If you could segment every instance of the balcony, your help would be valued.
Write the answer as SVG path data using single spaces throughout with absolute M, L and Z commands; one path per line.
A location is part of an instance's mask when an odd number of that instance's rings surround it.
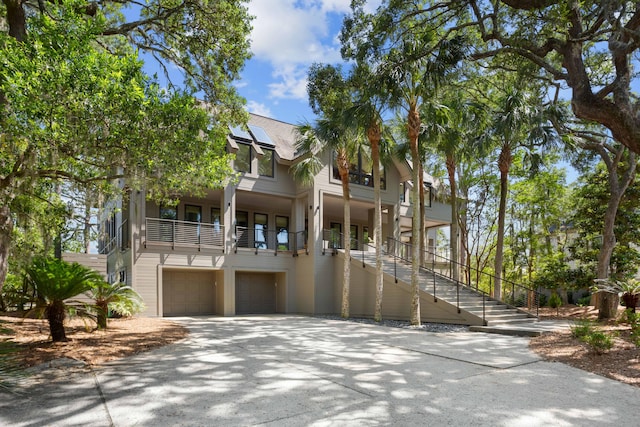
M 178 247 L 204 249 L 219 249 L 224 251 L 225 243 L 225 229 L 224 225 L 154 218 L 146 218 L 146 235 L 143 243 L 145 248 L 152 246 L 168 246 L 174 249 Z M 251 228 L 236 226 L 233 241 L 234 252 L 238 252 L 238 248 L 250 248 L 257 254 L 261 251 L 272 252 L 276 255 L 281 252 L 290 252 L 296 257 L 301 250 L 307 253 L 306 231 L 290 232 L 285 229 L 277 230 L 271 230 L 263 228 Z
M 215 248 L 224 250 L 225 234 L 224 225 L 153 218 L 146 218 L 146 235 L 144 243 L 145 248 L 149 245 L 157 245 L 170 246 L 171 248 L 180 247 L 187 247 L 196 248 L 200 250 L 204 248 Z
M 235 252 L 237 253 L 239 248 L 252 248 L 256 254 L 261 251 L 271 251 L 276 255 L 280 252 L 292 252 L 294 256 L 297 256 L 298 252 L 303 250 L 308 254 L 307 248 L 306 231 L 294 232 L 290 232 L 285 229 L 276 230 L 272 230 L 264 228 L 252 228 L 237 226 L 235 228 Z

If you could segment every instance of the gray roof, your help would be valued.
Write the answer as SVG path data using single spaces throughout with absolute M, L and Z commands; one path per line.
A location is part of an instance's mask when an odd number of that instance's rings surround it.
M 296 158 L 295 151 L 296 129 L 295 125 L 276 120 L 251 113 L 249 115 L 248 124 L 261 127 L 275 144 L 275 150 L 280 160 L 286 163 L 292 161 Z

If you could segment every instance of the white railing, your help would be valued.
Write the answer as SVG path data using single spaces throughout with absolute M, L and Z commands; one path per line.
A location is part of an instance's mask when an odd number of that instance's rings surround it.
M 130 244 L 129 235 L 129 230 L 128 221 L 124 220 L 122 224 L 117 229 L 115 237 L 111 238 L 102 248 L 98 253 L 104 254 L 108 254 L 117 249 L 124 250 L 128 248 Z
M 225 235 L 224 225 L 153 218 L 146 218 L 146 231 L 145 246 L 148 244 L 169 244 L 173 247 L 178 246 L 190 246 L 223 247 Z

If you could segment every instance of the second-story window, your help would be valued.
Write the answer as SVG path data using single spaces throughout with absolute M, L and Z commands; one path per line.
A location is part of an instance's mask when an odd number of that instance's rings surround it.
M 371 162 L 364 157 L 360 149 L 356 162 L 350 164 L 349 173 L 349 182 L 354 184 L 372 187 L 374 186 L 373 179 L 373 172 Z M 333 178 L 340 180 L 340 177 L 337 165 L 335 151 L 333 154 Z M 382 190 L 386 189 L 386 171 L 383 167 L 380 172 L 380 182 Z
M 236 153 L 236 158 L 234 164 L 235 168 L 238 172 L 242 172 L 251 173 L 251 158 L 252 160 L 251 146 L 247 144 L 238 143 L 238 149 Z
M 263 149 L 264 154 L 258 158 L 258 174 L 261 176 L 274 177 L 274 161 L 273 150 Z

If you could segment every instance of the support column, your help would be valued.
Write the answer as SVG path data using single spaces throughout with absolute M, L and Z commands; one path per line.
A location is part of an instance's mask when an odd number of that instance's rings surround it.
M 224 246 L 225 254 L 233 253 L 235 241 L 235 223 L 236 201 L 236 189 L 235 185 L 227 185 L 225 188 L 222 199 L 221 211 L 223 216 L 223 220 L 225 229 L 225 241 Z

